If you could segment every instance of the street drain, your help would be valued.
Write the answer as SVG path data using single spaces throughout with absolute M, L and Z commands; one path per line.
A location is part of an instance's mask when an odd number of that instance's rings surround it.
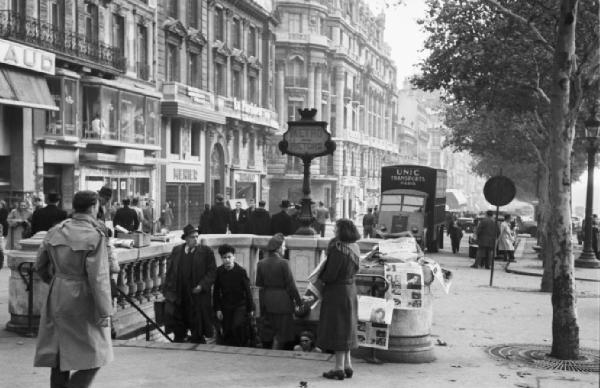
M 521 362 L 530 364 L 530 366 L 543 369 L 579 372 L 600 372 L 600 356 L 598 352 L 591 349 L 580 348 L 580 358 L 577 360 L 563 360 L 552 357 L 548 355 L 551 350 L 551 346 L 530 344 L 507 344 L 505 345 L 500 345 L 487 348 L 488 354 L 497 359 L 506 360 L 513 362 Z

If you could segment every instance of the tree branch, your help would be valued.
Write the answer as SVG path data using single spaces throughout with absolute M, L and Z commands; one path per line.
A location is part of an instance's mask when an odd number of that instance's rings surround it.
M 537 39 L 543 46 L 545 50 L 552 54 L 554 54 L 555 49 L 546 39 L 532 21 L 529 20 L 520 15 L 517 14 L 502 5 L 496 0 L 482 0 L 496 8 L 503 14 L 510 17 L 516 21 L 520 23 L 529 27 L 530 31 L 534 34 Z

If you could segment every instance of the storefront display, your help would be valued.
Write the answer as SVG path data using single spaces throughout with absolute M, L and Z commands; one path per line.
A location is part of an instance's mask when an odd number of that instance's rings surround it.
M 159 112 L 160 106 L 159 100 L 155 98 L 132 93 L 107 86 L 89 85 L 83 85 L 83 119 L 84 137 L 89 139 L 110 140 L 116 140 L 127 143 L 156 145 L 156 135 L 160 128 Z

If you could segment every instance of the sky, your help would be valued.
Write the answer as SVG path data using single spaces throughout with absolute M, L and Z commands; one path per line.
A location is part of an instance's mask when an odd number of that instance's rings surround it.
M 416 22 L 418 18 L 424 17 L 426 8 L 424 0 L 405 0 L 403 4 L 385 8 L 383 0 L 371 0 L 367 2 L 371 5 L 374 14 L 383 9 L 386 16 L 386 20 L 385 41 L 391 46 L 392 52 L 392 57 L 397 67 L 399 87 L 401 87 L 404 79 L 418 72 L 415 65 L 426 56 L 422 51 L 426 35 L 421 31 L 421 27 Z

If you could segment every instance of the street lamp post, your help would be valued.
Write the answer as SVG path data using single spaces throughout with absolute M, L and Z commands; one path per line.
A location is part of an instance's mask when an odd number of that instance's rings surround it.
M 304 164 L 303 179 L 303 197 L 301 201 L 302 205 L 299 220 L 301 225 L 299 229 L 293 233 L 300 235 L 316 235 L 315 231 L 311 226 L 314 219 L 312 214 L 310 192 L 310 166 L 313 159 L 317 157 L 333 154 L 336 148 L 335 142 L 331 140 L 331 135 L 326 129 L 328 124 L 323 121 L 316 121 L 314 118 L 317 112 L 317 109 L 303 109 L 298 111 L 301 116 L 300 120 L 288 122 L 288 130 L 283 135 L 283 140 L 279 142 L 279 148 L 282 154 L 288 154 L 301 158 Z
M 594 172 L 595 162 L 595 157 L 600 147 L 600 121 L 598 109 L 600 104 L 600 99 L 594 106 L 591 117 L 585 122 L 586 138 L 586 147 L 588 154 L 587 191 L 586 198 L 584 240 L 583 252 L 575 262 L 575 267 L 592 268 L 600 268 L 600 262 L 596 257 L 592 247 L 592 227 Z

